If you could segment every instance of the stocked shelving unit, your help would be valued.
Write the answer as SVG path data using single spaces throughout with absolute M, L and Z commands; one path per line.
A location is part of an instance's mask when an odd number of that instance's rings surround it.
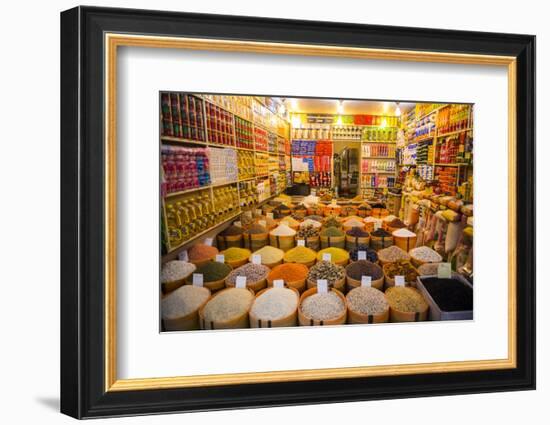
M 436 179 L 436 167 L 458 168 L 455 178 L 454 186 L 459 187 L 463 182 L 467 180 L 468 173 L 472 166 L 471 156 L 471 152 L 461 152 L 464 155 L 463 162 L 456 162 L 456 154 L 455 157 L 455 162 L 437 162 L 439 150 L 441 149 L 441 145 L 440 140 L 450 137 L 464 135 L 473 140 L 473 136 L 472 105 L 466 105 L 460 106 L 465 109 L 461 111 L 465 116 L 458 120 L 460 128 L 446 131 L 441 131 L 439 124 L 440 120 L 440 114 L 445 114 L 443 113 L 454 106 L 450 104 L 444 105 L 434 105 L 431 110 L 421 114 L 416 110 L 412 110 L 403 123 L 403 128 L 406 132 L 416 128 L 419 122 L 432 117 L 433 129 L 427 136 L 413 137 L 408 137 L 405 141 L 405 145 L 400 147 L 401 150 L 410 147 L 417 151 L 420 144 L 424 143 L 428 150 L 428 157 L 427 161 L 421 161 L 416 160 L 412 163 L 407 163 L 399 162 L 397 166 L 399 170 L 404 167 L 414 167 L 423 166 L 432 167 L 431 175 Z M 446 121 L 450 121 L 448 116 Z
M 252 154 L 254 162 L 254 174 L 239 179 L 237 162 L 237 178 L 229 180 L 218 180 L 201 186 L 175 191 L 161 190 L 161 217 L 162 221 L 164 250 L 163 261 L 174 257 L 194 241 L 214 231 L 219 231 L 246 210 L 255 208 L 275 197 L 285 190 L 287 181 L 286 157 L 289 152 L 289 123 L 265 107 L 259 98 L 254 98 L 249 106 L 249 114 L 243 104 L 238 111 L 216 100 L 228 97 L 171 93 L 161 93 L 161 104 L 167 94 L 170 106 L 163 105 L 160 118 L 161 122 L 161 133 L 160 140 L 162 145 L 172 146 L 232 149 L 236 151 L 238 160 L 239 152 L 248 152 Z M 202 228 L 176 240 L 169 235 L 171 206 L 189 200 L 189 196 L 199 199 L 205 211 L 211 218 L 202 224 Z M 186 131 L 192 138 L 180 136 L 184 133 L 184 124 L 188 123 L 182 115 L 182 100 L 183 96 L 193 98 L 193 104 L 197 101 L 201 103 L 200 111 L 195 107 L 197 115 L 193 121 L 196 125 Z M 216 210 L 216 190 L 222 190 L 223 197 L 232 191 L 235 195 L 224 211 L 220 212 Z M 251 131 L 249 140 L 251 147 L 244 147 L 243 134 L 237 131 L 237 121 L 247 123 Z M 276 142 L 271 145 L 264 147 L 257 145 L 254 134 L 257 129 Z M 277 157 L 277 171 L 269 169 L 269 157 Z M 224 123 L 220 128 L 216 123 L 217 130 L 212 130 L 212 123 L 222 116 Z M 255 196 L 247 196 L 247 184 L 256 190 Z M 208 108 L 215 108 L 219 115 L 209 116 Z M 257 111 L 263 111 L 261 122 L 256 122 Z M 271 178 L 278 178 L 279 173 L 284 176 L 271 183 Z M 256 167 L 262 168 L 261 174 L 256 174 Z M 266 164 L 261 164 L 262 158 L 268 158 Z M 164 181 L 164 170 L 161 166 L 161 173 Z M 177 104 L 172 102 L 172 97 L 177 100 Z M 187 97 L 185 107 L 189 108 Z M 283 156 L 283 161 L 279 161 L 279 156 Z M 191 225 L 183 222 L 182 226 Z M 257 188 L 263 188 L 260 193 Z M 217 134 L 214 138 L 211 133 Z

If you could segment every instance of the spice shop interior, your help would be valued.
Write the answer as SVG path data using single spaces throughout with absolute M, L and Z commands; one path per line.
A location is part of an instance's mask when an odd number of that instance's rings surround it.
M 473 104 L 310 98 L 219 95 L 162 91 L 159 95 L 160 137 L 160 243 L 161 257 L 159 291 L 162 331 L 258 328 L 468 320 L 473 319 Z

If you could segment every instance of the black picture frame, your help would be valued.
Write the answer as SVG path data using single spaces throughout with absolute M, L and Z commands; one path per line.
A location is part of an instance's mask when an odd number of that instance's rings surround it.
M 80 418 L 323 403 L 535 389 L 535 42 L 535 36 L 351 24 L 142 10 L 78 7 L 61 13 L 61 336 L 61 413 Z M 104 380 L 104 270 L 104 174 L 105 170 L 103 138 L 104 134 L 104 36 L 106 32 L 311 44 L 512 56 L 517 57 L 517 271 L 517 325 L 517 367 L 513 369 L 393 376 L 170 389 L 106 392 Z

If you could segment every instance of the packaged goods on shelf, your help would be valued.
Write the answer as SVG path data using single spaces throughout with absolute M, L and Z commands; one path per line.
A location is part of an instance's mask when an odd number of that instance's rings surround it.
M 268 151 L 268 133 L 265 129 L 255 126 L 254 129 L 254 141 L 255 149 L 258 151 Z
M 417 143 L 416 156 L 416 164 L 429 164 L 433 163 L 433 153 L 434 149 L 432 144 L 433 140 L 425 140 Z
M 417 125 L 415 129 L 415 138 L 421 140 L 427 138 L 434 138 L 436 130 L 435 115 L 430 115 L 417 121 Z
M 213 198 L 214 212 L 217 216 L 219 222 L 224 220 L 233 215 L 239 211 L 239 198 L 236 185 L 228 185 L 230 186 L 217 187 L 213 189 Z
M 206 186 L 211 183 L 209 169 L 209 162 L 206 148 L 190 148 L 184 147 L 163 145 L 161 149 L 161 155 L 164 179 L 163 180 L 164 192 L 167 193 L 179 192 L 195 188 Z
M 221 107 L 225 109 L 250 121 L 252 120 L 252 101 L 249 96 L 245 96 L 207 95 L 203 95 L 204 98 Z
M 227 182 L 234 182 L 239 178 L 238 174 L 239 170 L 238 165 L 237 152 L 235 149 L 215 148 L 208 148 L 209 158 L 210 174 L 211 176 L 212 184 L 219 184 Z
M 189 95 L 176 93 L 161 93 L 162 128 L 162 136 L 168 136 L 199 141 L 204 141 L 203 101 L 197 97 Z
M 236 146 L 240 148 L 250 149 L 254 149 L 253 127 L 251 122 L 244 120 L 239 117 L 235 117 L 235 126 Z
M 267 133 L 268 145 L 268 151 L 271 153 L 276 153 L 278 152 L 277 141 L 277 135 L 273 133 L 269 132 Z
M 313 125 L 305 125 L 300 128 L 293 128 L 291 133 L 293 139 L 328 139 L 331 137 L 330 126 L 326 125 L 322 126 L 313 127 Z
M 239 194 L 241 205 L 241 207 L 249 207 L 258 203 L 258 194 L 256 186 L 255 180 L 249 180 L 247 181 L 239 182 Z
M 362 175 L 362 179 L 361 186 L 363 188 L 389 188 L 394 187 L 395 183 L 395 176 L 382 176 L 374 174 L 369 174 L 367 175 Z
M 359 126 L 352 126 L 345 125 L 341 126 L 337 126 L 333 127 L 332 131 L 332 135 L 333 139 L 342 140 L 361 140 L 362 133 L 363 129 Z
M 396 150 L 395 145 L 387 144 L 374 143 L 370 144 L 362 144 L 362 157 L 380 157 L 395 158 Z
M 208 143 L 213 143 L 227 145 L 234 145 L 234 127 L 233 114 L 209 102 L 205 102 L 206 125 L 208 138 L 207 139 Z
M 462 104 L 451 104 L 439 110 L 438 113 L 437 120 L 438 134 L 443 134 L 467 129 L 472 126 L 470 124 L 471 110 L 471 106 Z
M 220 217 L 214 214 L 214 209 L 209 189 L 205 189 L 190 193 L 172 197 L 165 200 L 167 234 L 171 248 L 178 246 L 195 235 L 214 225 L 220 221 Z
M 376 159 L 362 158 L 362 173 L 395 173 L 396 169 L 396 164 L 395 160 L 391 159 Z
M 237 152 L 238 166 L 238 176 L 239 180 L 247 179 L 255 177 L 254 153 L 252 151 L 248 151 L 238 150 Z
M 428 181 L 433 181 L 434 177 L 434 167 L 431 165 L 426 165 L 422 164 L 417 166 L 417 172 L 418 174 L 423 180 Z
M 254 155 L 255 172 L 257 176 L 264 176 L 268 175 L 269 171 L 269 156 L 267 153 L 259 152 L 255 152 Z
M 435 166 L 435 179 L 437 182 L 437 186 L 443 193 L 454 196 L 456 193 L 457 189 L 456 185 L 458 173 L 458 167 L 451 167 Z
M 367 127 L 362 130 L 362 140 L 369 142 L 376 142 L 395 143 L 397 140 L 398 132 L 398 128 L 376 127 Z
M 428 114 L 430 114 L 438 109 L 443 106 L 443 104 L 429 103 L 418 103 L 415 107 L 415 114 L 416 118 L 420 118 Z

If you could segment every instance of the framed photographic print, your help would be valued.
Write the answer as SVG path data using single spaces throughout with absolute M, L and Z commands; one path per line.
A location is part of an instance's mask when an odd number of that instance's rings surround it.
M 61 14 L 61 161 L 62 167 L 61 412 L 80 418 L 535 389 L 535 36 L 87 7 L 77 7 Z

